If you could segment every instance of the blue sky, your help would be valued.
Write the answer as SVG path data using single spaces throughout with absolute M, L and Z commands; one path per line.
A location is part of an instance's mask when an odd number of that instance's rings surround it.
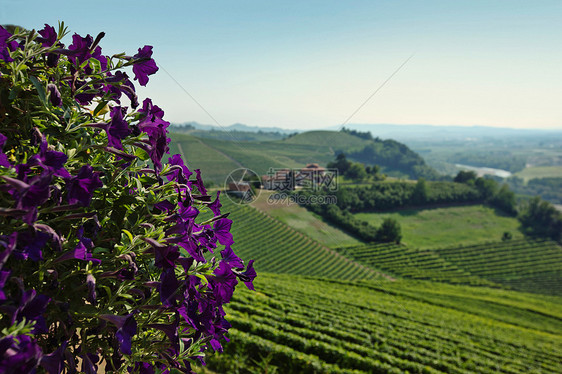
M 94 35 L 103 30 L 107 34 L 101 44 L 106 54 L 121 52 L 132 54 L 145 44 L 154 46 L 154 58 L 162 68 L 140 92 L 141 97 L 149 97 L 165 110 L 167 120 L 174 122 L 194 121 L 225 126 L 238 122 L 256 126 L 277 126 L 287 128 L 321 128 L 341 125 L 413 54 L 411 59 L 350 119 L 350 123 L 373 123 L 495 126 L 521 128 L 562 128 L 562 1 L 209 1 L 101 1 L 89 2 L 67 1 L 25 1 L 1 0 L 0 21 L 38 29 L 45 23 L 55 24 L 62 19 L 73 33 Z M 189 93 L 205 110 L 198 106 L 185 92 Z

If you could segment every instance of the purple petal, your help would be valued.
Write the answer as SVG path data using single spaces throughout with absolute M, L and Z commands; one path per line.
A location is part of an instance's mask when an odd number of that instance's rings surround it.
M 254 290 L 253 281 L 257 276 L 257 274 L 254 269 L 253 266 L 254 260 L 250 260 L 247 267 L 246 271 L 244 271 L 241 275 L 241 279 L 250 290 Z
M 133 60 L 137 60 L 133 66 L 133 72 L 135 75 L 135 80 L 138 80 L 141 86 L 145 86 L 148 82 L 148 76 L 153 74 L 158 71 L 155 61 L 151 58 L 152 54 L 152 46 L 144 46 L 143 49 L 139 48 L 137 54 L 133 56 Z
M 220 209 L 222 206 L 222 205 L 219 200 L 220 191 L 217 191 L 217 195 L 215 201 L 207 206 L 213 211 L 215 217 L 220 215 L 221 214 Z
M 50 47 L 56 42 L 57 38 L 57 34 L 55 30 L 51 25 L 45 24 L 45 27 L 41 30 L 37 32 L 42 36 L 38 38 L 37 37 L 37 41 L 41 43 L 43 47 Z
M 60 107 L 62 106 L 62 100 L 60 92 L 55 84 L 49 83 L 47 86 L 47 91 L 48 91 L 50 95 L 49 96 L 50 101 L 53 106 Z
M 220 244 L 227 246 L 231 246 L 234 242 L 232 235 L 229 231 L 231 230 L 232 220 L 225 218 L 215 221 L 214 228 L 215 235 Z
M 242 260 L 236 255 L 230 246 L 227 246 L 224 250 L 220 252 L 223 260 L 225 262 L 230 266 L 234 268 L 238 268 L 240 269 L 244 267 Z

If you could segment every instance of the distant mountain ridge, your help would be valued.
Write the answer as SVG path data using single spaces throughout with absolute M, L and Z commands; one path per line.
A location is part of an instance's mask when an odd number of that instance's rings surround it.
M 305 130 L 290 129 L 286 129 L 278 127 L 269 127 L 249 126 L 244 124 L 238 123 L 223 127 L 214 125 L 205 124 L 201 124 L 197 122 L 191 121 L 177 124 L 172 122 L 171 127 L 179 127 L 189 125 L 196 129 L 203 130 L 231 131 L 250 132 L 277 132 L 283 134 L 288 134 L 305 131 Z

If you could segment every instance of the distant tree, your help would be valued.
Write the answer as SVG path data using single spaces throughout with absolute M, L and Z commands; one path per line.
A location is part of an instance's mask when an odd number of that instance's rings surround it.
M 467 184 L 471 181 L 473 182 L 477 179 L 477 174 L 473 171 L 468 171 L 460 170 L 454 180 L 454 182 Z
M 376 240 L 382 242 L 394 242 L 398 244 L 400 243 L 402 237 L 400 225 L 397 220 L 389 217 L 384 219 L 383 222 L 377 231 L 376 236 Z
M 502 210 L 508 214 L 515 216 L 517 214 L 515 194 L 510 190 L 507 184 L 503 184 L 499 190 L 491 200 L 490 204 Z
M 551 238 L 558 241 L 562 241 L 562 214 L 551 204 L 541 199 L 537 196 L 524 205 L 520 211 L 518 218 L 522 225 L 524 230 L 527 234 Z
M 427 184 L 424 178 L 419 178 L 413 191 L 411 199 L 413 204 L 423 204 L 427 202 L 428 194 L 428 189 Z
M 340 153 L 336 156 L 336 160 L 327 164 L 327 168 L 337 169 L 340 175 L 344 175 L 351 166 L 351 161 L 348 161 L 344 153 Z
M 502 237 L 502 241 L 507 241 L 512 239 L 512 236 L 511 232 L 507 231 L 505 232 L 504 232 Z
M 343 174 L 347 177 L 356 181 L 358 181 L 366 179 L 368 175 L 363 164 L 359 163 L 352 163 L 348 170 Z
M 486 178 L 479 177 L 475 180 L 474 184 L 479 191 L 482 199 L 488 201 L 495 195 L 498 188 L 498 184 L 495 180 Z

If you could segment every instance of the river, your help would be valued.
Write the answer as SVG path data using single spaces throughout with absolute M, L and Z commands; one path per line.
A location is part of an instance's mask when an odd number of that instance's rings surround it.
M 474 171 L 476 172 L 478 176 L 489 175 L 491 175 L 503 178 L 507 178 L 511 176 L 513 174 L 510 172 L 505 170 L 486 167 L 479 167 L 467 165 L 459 164 L 455 164 L 456 167 L 461 169 Z

